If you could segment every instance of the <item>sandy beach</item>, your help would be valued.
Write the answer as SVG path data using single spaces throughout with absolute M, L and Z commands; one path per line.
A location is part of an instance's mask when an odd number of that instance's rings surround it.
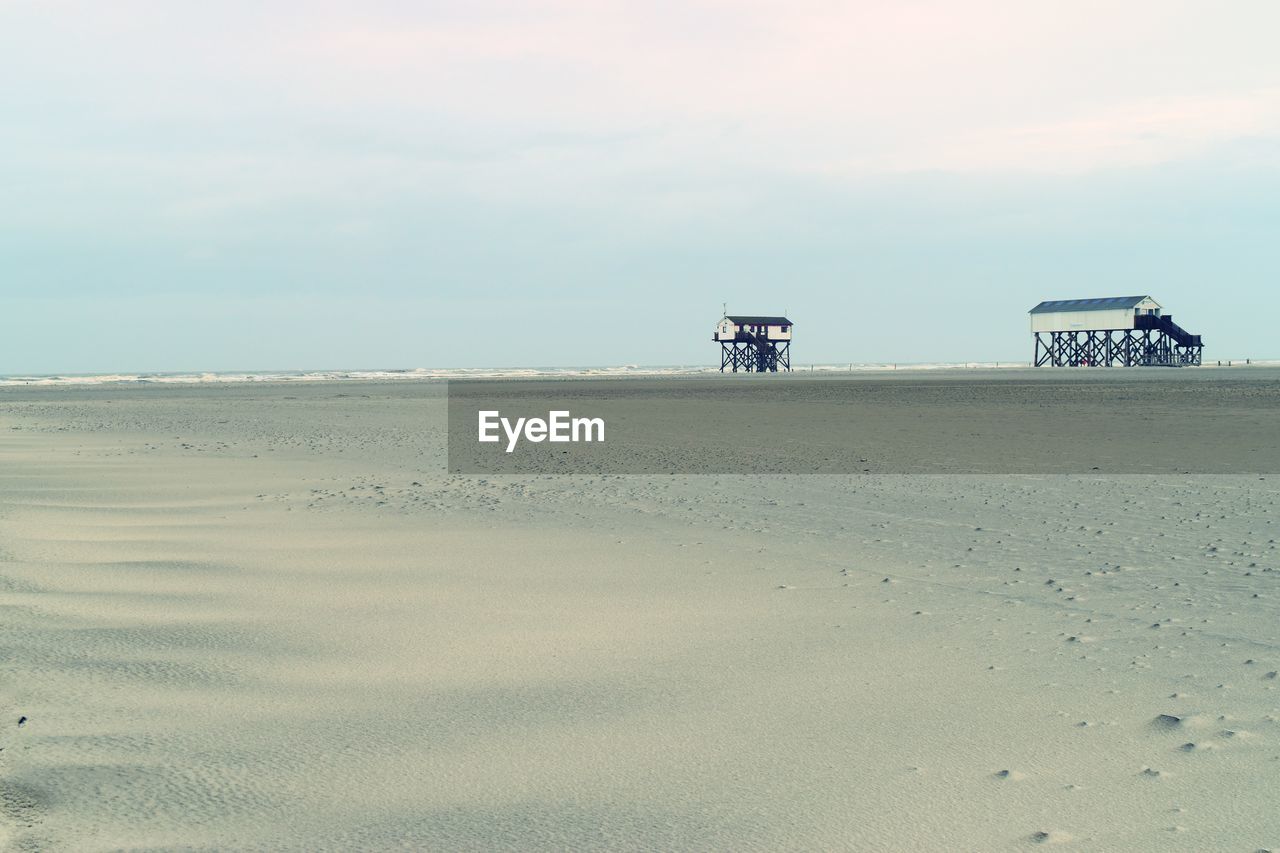
M 12 850 L 223 849 L 1015 850 L 1048 844 L 1083 850 L 1260 850 L 1280 848 L 1280 475 L 1233 475 L 463 476 L 446 472 L 444 383 L 408 381 L 31 388 L 0 387 L 0 848 Z M 1280 370 L 1117 371 L 1127 382 L 1258 382 L 1251 404 L 1270 411 Z M 1104 395 L 1113 374 L 1087 373 Z

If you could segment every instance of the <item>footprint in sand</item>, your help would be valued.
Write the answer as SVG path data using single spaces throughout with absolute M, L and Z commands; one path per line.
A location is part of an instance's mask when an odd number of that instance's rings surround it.
M 1178 715 L 1161 713 L 1151 721 L 1151 727 L 1157 730 L 1166 731 L 1174 731 L 1192 729 L 1202 729 L 1212 724 L 1212 720 L 1205 714 L 1192 714 Z
M 1039 831 L 1034 833 L 1030 836 L 1030 840 L 1036 843 L 1045 844 L 1067 843 L 1073 838 L 1070 834 L 1059 830 L 1051 830 L 1049 831 Z
M 1214 744 L 1202 742 L 1201 743 L 1187 742 L 1177 748 L 1184 752 L 1202 752 L 1215 749 Z

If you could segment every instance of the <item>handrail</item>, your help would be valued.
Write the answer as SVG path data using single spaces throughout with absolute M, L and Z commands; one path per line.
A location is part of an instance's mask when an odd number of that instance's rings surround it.
M 1135 319 L 1135 329 L 1151 329 L 1163 331 L 1171 337 L 1181 346 L 1201 346 L 1200 337 L 1192 334 L 1173 322 L 1172 315 L 1138 315 Z

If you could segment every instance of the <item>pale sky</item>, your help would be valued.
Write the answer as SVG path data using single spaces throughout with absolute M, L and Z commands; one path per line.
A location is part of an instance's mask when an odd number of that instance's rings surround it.
M 1027 310 L 1040 299 L 1149 294 L 1206 343 L 1205 358 L 1280 357 L 1280 3 L 1266 2 L 837 2 L 750 0 L 540 2 L 189 2 L 0 0 L 0 373 L 716 363 L 710 335 L 723 301 L 736 313 L 787 313 L 796 324 L 797 362 L 1028 360 Z

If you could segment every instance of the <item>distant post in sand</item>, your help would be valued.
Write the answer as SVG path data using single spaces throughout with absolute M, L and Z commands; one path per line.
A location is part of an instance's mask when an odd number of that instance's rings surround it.
M 733 372 L 766 372 L 791 371 L 790 348 L 794 324 L 785 316 L 753 315 L 729 315 L 725 314 L 713 333 L 713 341 L 721 345 L 721 373 L 727 368 Z
M 1151 296 L 1132 296 L 1044 301 L 1029 311 L 1034 342 L 1033 366 L 1199 366 L 1202 362 L 1202 339 L 1177 325 Z

